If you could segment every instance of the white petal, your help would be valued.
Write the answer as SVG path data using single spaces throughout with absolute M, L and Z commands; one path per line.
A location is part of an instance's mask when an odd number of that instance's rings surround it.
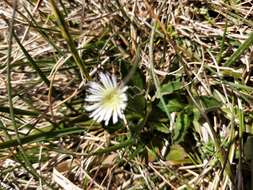
M 97 120 L 97 122 L 102 122 L 100 121 L 104 120 L 107 110 L 106 109 L 102 109 L 100 113 L 100 115 Z
M 101 95 L 97 96 L 99 95 L 90 95 L 86 97 L 85 100 L 85 101 L 90 102 L 97 102 L 101 100 L 102 98 L 102 96 Z
M 108 123 L 112 115 L 113 110 L 111 107 L 107 112 L 104 118 L 105 122 L 105 125 L 108 125 Z
M 90 94 L 94 94 L 99 95 L 103 93 L 104 91 L 104 89 L 100 90 L 90 88 L 87 90 Z
M 95 118 L 95 116 L 100 114 L 102 108 L 100 106 L 99 108 L 95 110 L 90 114 L 90 118 Z
M 123 116 L 123 115 L 121 111 L 120 106 L 117 106 L 117 113 L 120 119 L 121 118 L 122 120 Z
M 127 98 L 126 94 L 122 93 L 124 94 L 120 94 L 120 96 L 121 100 L 125 102 L 126 100 L 127 102 Z
M 112 81 L 113 87 L 117 87 L 117 83 L 115 75 L 112 75 L 111 79 L 112 77 Z
M 92 105 L 87 105 L 85 108 L 85 110 L 90 111 L 97 109 L 100 105 L 100 103 L 96 103 Z
M 107 81 L 110 87 L 113 88 L 114 88 L 112 81 L 109 75 L 107 74 L 105 74 L 105 76 L 107 79 Z
M 110 119 L 106 120 L 105 121 L 105 125 L 107 126 L 109 122 Z
M 113 111 L 113 124 L 117 123 L 118 120 L 117 111 L 115 108 Z
M 121 88 L 121 92 L 124 93 L 126 90 L 127 92 L 128 86 L 123 86 L 125 87 Z
M 111 88 L 111 87 L 105 74 L 104 73 L 100 73 L 99 76 L 100 76 L 100 80 L 106 89 L 107 88 Z
M 125 103 L 121 103 L 120 105 L 120 109 L 123 110 L 126 108 L 127 104 Z
M 103 111 L 103 109 L 101 107 L 100 110 L 96 115 L 95 113 L 93 119 L 97 121 L 101 116 L 101 115 Z
M 95 90 L 100 91 L 104 89 L 101 85 L 95 82 L 90 82 L 89 85 L 91 89 Z

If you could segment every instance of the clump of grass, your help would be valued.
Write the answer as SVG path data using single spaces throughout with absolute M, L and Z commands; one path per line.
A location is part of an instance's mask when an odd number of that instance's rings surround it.
M 251 189 L 253 186 L 248 179 L 253 176 L 251 165 L 252 133 L 252 45 L 252 3 L 248 1 L 219 1 L 210 3 L 205 1 L 166 1 L 162 2 L 134 1 L 63 1 L 9 1 L 5 0 L 0 2 L 0 64 L 0 159 L 0 187 L 22 189 L 48 188 L 55 189 L 225 189 Z M 92 81 L 97 81 L 100 72 L 115 74 L 118 80 L 128 86 L 127 94 L 128 100 L 123 120 L 116 123 L 111 122 L 107 125 L 93 121 L 86 110 L 87 85 Z

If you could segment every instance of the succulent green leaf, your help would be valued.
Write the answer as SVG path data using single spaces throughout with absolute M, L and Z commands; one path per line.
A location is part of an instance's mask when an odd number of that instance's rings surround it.
M 173 134 L 173 141 L 176 143 L 178 143 L 184 140 L 184 136 L 185 136 L 189 127 L 191 123 L 190 118 L 187 113 L 181 113 L 177 116 L 176 120 L 175 129 L 174 127 Z
M 168 127 L 164 124 L 159 122 L 160 123 L 156 122 L 158 123 L 152 123 L 152 127 L 156 130 L 162 133 L 169 134 L 170 132 Z
M 201 102 L 204 107 L 205 111 L 212 111 L 218 109 L 222 106 L 222 103 L 213 97 L 211 96 L 201 96 L 200 98 Z
M 166 84 L 162 85 L 160 89 L 161 95 L 166 95 L 171 94 L 175 91 L 179 90 L 183 88 L 183 86 L 182 82 L 178 81 L 172 81 L 174 82 L 170 82 Z
M 166 108 L 167 110 L 167 111 L 171 113 L 172 112 L 178 112 L 182 110 L 185 106 L 184 104 L 177 99 L 171 99 L 173 100 L 169 100 L 165 107 L 162 105 L 161 100 L 158 105 L 158 106 L 164 113 L 165 111 Z

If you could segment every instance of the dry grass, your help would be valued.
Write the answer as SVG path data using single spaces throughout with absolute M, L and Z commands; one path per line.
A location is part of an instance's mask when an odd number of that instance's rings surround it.
M 0 188 L 5 189 L 181 189 L 252 189 L 249 178 L 253 172 L 250 166 L 252 145 L 251 144 L 253 114 L 252 109 L 253 80 L 252 73 L 252 57 L 253 1 L 186 1 L 150 1 L 144 0 L 86 1 L 76 0 L 72 1 L 58 0 L 57 6 L 64 21 L 64 28 L 57 18 L 49 0 L 18 0 L 15 18 L 12 17 L 15 0 L 2 0 L 0 4 L 0 171 Z M 86 80 L 90 76 L 94 81 L 99 71 L 115 73 L 119 79 L 127 81 L 129 102 L 126 112 L 129 130 L 121 123 L 107 127 L 102 124 L 92 122 L 85 111 Z M 9 47 L 10 26 L 14 23 L 12 51 Z M 11 103 L 8 97 L 8 90 L 12 94 Z M 246 45 L 240 46 L 246 41 Z

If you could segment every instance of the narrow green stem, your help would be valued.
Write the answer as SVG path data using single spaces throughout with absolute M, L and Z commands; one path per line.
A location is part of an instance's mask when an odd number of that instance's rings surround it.
M 12 93 L 11 76 L 11 59 L 12 45 L 12 41 L 14 30 L 14 20 L 16 12 L 17 2 L 17 1 L 18 0 L 14 1 L 13 8 L 12 21 L 9 25 L 9 42 L 8 47 L 7 64 L 7 89 L 8 97 L 9 107 L 10 115 L 12 122 L 12 124 L 15 130 L 17 137 L 18 142 L 20 142 L 19 137 L 19 133 L 16 124 L 14 110 L 12 98 Z
M 19 46 L 26 57 L 28 59 L 29 63 L 39 75 L 44 82 L 45 82 L 47 86 L 50 86 L 50 82 L 43 72 L 42 72 L 40 68 L 33 59 L 22 44 L 17 36 L 13 30 L 13 33 L 12 34 Z
M 219 138 L 216 133 L 216 132 L 213 127 L 207 115 L 204 110 L 203 110 L 199 104 L 194 98 L 188 87 L 186 87 L 186 89 L 191 99 L 201 114 L 202 116 L 208 124 L 211 132 L 212 138 L 213 136 L 214 145 L 217 151 L 217 156 L 219 161 L 223 168 L 224 168 L 225 172 L 230 179 L 232 183 L 234 182 L 233 179 L 234 179 L 233 174 L 232 172 L 230 163 L 228 162 L 227 161 L 225 154 L 225 150 L 221 147 L 221 143 Z
M 231 56 L 225 63 L 225 64 L 223 65 L 228 67 L 234 64 L 240 57 L 244 52 L 246 50 L 253 44 L 253 32 L 251 32 L 251 34 L 249 36 L 240 46 Z
M 10 111 L 10 115 L 12 122 L 13 127 L 15 131 L 17 141 L 17 145 L 15 146 L 17 149 L 17 154 L 19 154 L 21 156 L 22 160 L 20 160 L 20 164 L 24 166 L 25 169 L 35 177 L 39 179 L 41 178 L 33 167 L 26 155 L 24 150 L 22 146 L 21 147 L 21 142 L 19 133 L 18 128 L 16 124 L 15 116 L 12 98 L 12 94 L 11 75 L 11 63 L 12 43 L 12 39 L 14 36 L 17 40 L 17 36 L 15 36 L 14 31 L 14 24 L 16 12 L 17 4 L 17 0 L 15 0 L 13 4 L 13 11 L 11 23 L 7 22 L 9 26 L 9 42 L 8 46 L 7 63 L 7 87 L 8 99 Z M 48 185 L 49 185 L 44 179 L 43 181 L 44 183 Z M 18 159 L 17 155 L 16 157 L 15 155 L 16 159 Z
M 219 52 L 217 60 L 217 64 L 220 64 L 222 59 L 222 54 L 224 50 L 225 41 L 227 32 L 227 22 L 226 20 L 225 27 L 222 39 L 220 46 L 222 46 L 220 48 L 220 52 Z
M 57 20 L 57 23 L 61 31 L 61 33 L 63 37 L 67 42 L 69 48 L 75 61 L 78 66 L 83 77 L 85 77 L 86 80 L 90 80 L 91 78 L 89 75 L 88 71 L 87 71 L 81 58 L 80 57 L 76 48 L 73 40 L 70 34 L 66 24 L 65 23 L 63 16 L 57 7 L 56 3 L 54 0 L 50 0 L 52 7 L 53 12 Z
M 151 33 L 150 37 L 149 46 L 149 59 L 150 69 L 151 75 L 155 85 L 158 97 L 161 101 L 162 105 L 164 108 L 166 115 L 170 120 L 171 118 L 171 117 L 167 109 L 165 102 L 161 93 L 159 81 L 157 78 L 157 77 L 154 71 L 154 61 L 153 48 L 154 40 L 156 25 L 157 25 L 155 21 L 154 22 Z

